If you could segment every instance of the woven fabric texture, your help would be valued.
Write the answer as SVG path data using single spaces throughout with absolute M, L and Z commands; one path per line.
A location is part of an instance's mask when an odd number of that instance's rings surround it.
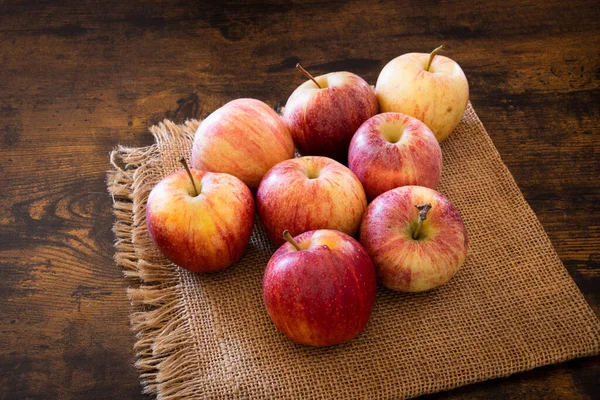
M 167 262 L 153 246 L 146 229 L 145 206 L 149 191 L 162 177 L 181 168 L 177 160 L 183 154 L 189 161 L 193 136 L 199 122 L 194 120 L 179 126 L 167 121 L 151 128 L 157 143 L 145 148 L 119 148 L 110 154 L 113 168 L 108 175 L 108 188 L 114 199 L 116 246 L 116 259 L 130 282 L 129 294 L 134 308 L 130 321 L 138 339 L 135 346 L 138 367 L 144 389 L 162 399 L 190 398 L 323 399 L 334 398 L 399 399 L 440 391 L 578 357 L 600 353 L 600 323 L 560 261 L 540 223 L 522 195 L 470 104 L 454 134 L 442 144 L 444 164 L 439 190 L 452 200 L 464 218 L 471 243 L 465 265 L 446 286 L 422 294 L 400 294 L 380 287 L 371 319 L 365 331 L 349 343 L 327 348 L 310 348 L 293 343 L 276 330 L 264 309 L 261 290 L 264 269 L 274 249 L 257 220 L 247 252 L 240 262 L 223 272 L 206 275 L 190 273 Z

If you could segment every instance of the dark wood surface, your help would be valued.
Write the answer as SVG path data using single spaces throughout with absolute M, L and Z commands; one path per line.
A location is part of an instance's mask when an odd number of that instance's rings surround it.
M 128 1 L 0 1 L 0 251 L 0 399 L 109 398 L 144 399 L 133 364 L 133 336 L 128 324 L 129 304 L 125 294 L 126 284 L 114 262 L 111 201 L 104 188 L 109 151 L 119 144 L 139 146 L 153 142 L 147 128 L 165 117 L 178 121 L 206 115 L 230 99 L 253 96 L 273 106 L 282 104 L 303 79 L 293 68 L 297 61 L 316 74 L 346 69 L 360 75 L 373 84 L 385 62 L 408 51 L 426 52 L 444 42 L 447 55 L 461 64 L 470 82 L 471 100 L 505 162 L 547 232 L 560 257 L 596 314 L 600 316 L 600 143 L 599 139 L 600 15 L 597 1 L 534 1 L 476 2 L 469 1 L 293 2 L 229 2 L 225 7 L 204 2 L 150 1 L 136 4 Z M 599 397 L 600 358 L 594 356 L 433 395 L 428 398 L 491 398 L 589 399 Z

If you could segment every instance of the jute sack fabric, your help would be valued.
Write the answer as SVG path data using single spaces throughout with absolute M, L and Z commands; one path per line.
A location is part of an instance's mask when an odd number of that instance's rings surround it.
M 181 168 L 177 160 L 182 155 L 189 159 L 193 137 L 199 121 L 191 121 L 179 126 L 167 121 L 151 128 L 157 143 L 146 148 L 119 148 L 110 155 L 114 167 L 108 174 L 108 188 L 114 199 L 116 246 L 116 259 L 130 281 L 129 295 L 135 308 L 130 320 L 137 337 L 137 364 L 145 391 L 156 394 L 159 399 L 196 398 L 378 399 L 407 398 L 502 376 L 569 359 L 598 354 L 600 347 L 600 323 L 561 263 L 543 229 L 507 170 L 471 105 L 453 135 L 442 144 L 444 166 L 440 189 L 458 208 L 468 228 L 470 247 L 465 265 L 447 285 L 423 294 L 402 294 L 379 288 L 373 314 L 365 331 L 351 342 L 328 348 L 314 348 L 297 345 L 279 333 L 269 319 L 262 302 L 262 274 L 273 250 L 258 220 L 244 259 L 224 272 L 206 275 L 190 273 L 170 264 L 155 249 L 146 231 L 145 206 L 150 189 L 164 176 Z

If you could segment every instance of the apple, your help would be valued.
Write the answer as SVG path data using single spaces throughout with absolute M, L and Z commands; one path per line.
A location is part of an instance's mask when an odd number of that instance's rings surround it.
M 279 162 L 293 157 L 294 153 L 293 141 L 288 129 L 283 122 L 278 114 L 266 104 L 256 99 L 243 98 L 231 101 L 214 112 L 201 122 L 194 137 L 192 153 L 192 167 L 199 170 L 226 173 L 236 176 L 252 189 L 256 188 L 264 174 L 273 166 Z
M 345 162 L 350 141 L 357 128 L 365 121 L 378 112 L 377 98 L 371 86 L 359 76 L 349 72 L 334 72 L 314 78 L 298 64 L 297 68 L 310 78 L 295 90 L 289 98 L 284 109 L 283 118 L 292 135 L 293 139 L 301 153 L 305 155 L 318 155 L 333 158 L 341 162 Z
M 348 160 L 350 169 L 354 172 L 364 187 L 367 197 L 371 200 L 383 193 L 399 186 L 414 185 L 424 186 L 435 189 L 439 183 L 442 167 L 442 153 L 439 143 L 429 128 L 422 122 L 405 114 L 388 112 L 374 116 L 361 125 L 355 134 L 350 144 Z
M 390 61 L 383 69 L 378 77 L 375 90 L 377 95 L 381 112 L 401 112 L 417 118 L 422 121 L 432 130 L 439 142 L 448 137 L 461 120 L 467 105 L 469 97 L 469 86 L 464 72 L 456 62 L 449 58 L 435 55 L 444 47 L 440 46 L 431 53 L 410 53 L 402 55 Z
M 257 209 L 266 232 L 271 241 L 277 245 L 284 243 L 281 233 L 286 229 L 294 236 L 310 230 L 323 229 L 335 229 L 351 235 L 357 234 L 367 203 L 365 194 L 360 182 L 350 169 L 330 158 L 317 156 L 306 156 L 281 162 L 272 168 L 264 177 L 258 189 L 256 197 Z
M 181 161 L 186 170 L 180 170 L 162 179 L 152 190 L 148 198 L 146 208 L 146 222 L 151 239 L 162 254 L 173 263 L 192 272 L 210 272 L 222 270 L 238 261 L 242 256 L 251 236 L 254 219 L 254 202 L 251 192 L 241 180 L 229 174 L 190 170 L 182 157 Z
M 274 253 L 266 267 L 263 283 L 263 298 L 268 313 L 277 328 L 289 338 L 299 343 L 314 346 L 330 346 L 350 340 L 362 332 L 368 321 L 376 298 L 376 273 L 372 262 L 365 250 L 358 241 L 341 232 L 332 230 L 316 230 L 303 233 L 293 239 L 286 230 L 284 234 L 288 242 L 283 245 Z
M 418 186 L 403 186 L 386 192 L 375 199 L 369 206 L 362 222 L 360 233 L 360 240 L 373 260 L 380 282 L 390 289 L 405 292 L 419 292 L 432 289 L 449 281 L 461 267 L 466 257 L 468 248 L 468 238 L 465 226 L 457 210 L 450 200 L 435 190 Z

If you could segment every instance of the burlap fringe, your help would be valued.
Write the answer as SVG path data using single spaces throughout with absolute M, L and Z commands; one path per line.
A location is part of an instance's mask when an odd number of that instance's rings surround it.
M 113 198 L 113 208 L 116 219 L 113 229 L 116 239 L 115 261 L 122 267 L 125 277 L 131 281 L 128 294 L 134 309 L 130 319 L 137 341 L 134 346 L 137 360 L 135 365 L 139 371 L 144 392 L 157 395 L 158 399 L 173 399 L 194 395 L 199 389 L 185 383 L 193 378 L 198 360 L 181 345 L 189 339 L 191 330 L 185 308 L 178 300 L 181 296 L 180 272 L 170 264 L 160 260 L 160 255 L 155 251 L 143 251 L 138 249 L 153 249 L 147 232 L 144 209 L 151 188 L 145 183 L 156 166 L 146 163 L 150 159 L 155 159 L 164 141 L 182 135 L 189 135 L 172 122 L 166 121 L 151 129 L 156 144 L 143 148 L 129 148 L 120 146 L 110 153 L 110 161 L 114 169 L 108 173 L 108 190 Z M 197 129 L 199 121 L 186 121 L 186 127 L 193 132 Z

